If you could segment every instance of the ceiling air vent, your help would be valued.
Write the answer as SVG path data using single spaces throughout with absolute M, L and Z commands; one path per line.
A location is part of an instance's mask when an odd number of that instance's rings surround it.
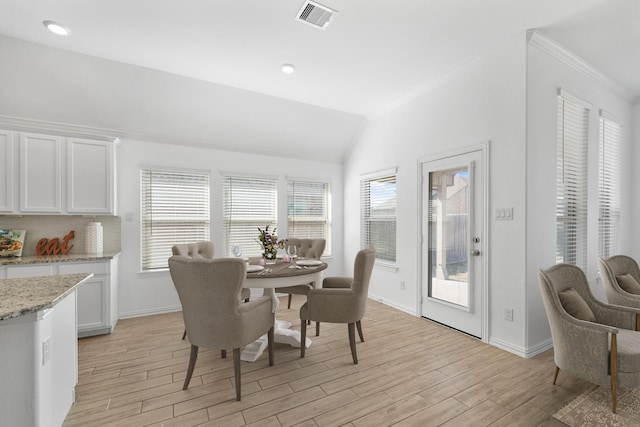
M 296 20 L 306 23 L 320 29 L 325 29 L 331 21 L 336 11 L 312 1 L 306 1 L 300 10 L 297 15 Z

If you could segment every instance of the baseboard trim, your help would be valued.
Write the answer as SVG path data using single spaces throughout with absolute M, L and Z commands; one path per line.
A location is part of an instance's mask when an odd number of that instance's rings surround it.
M 140 317 L 160 314 L 164 314 L 183 310 L 182 309 L 182 305 L 172 306 L 154 309 L 142 310 L 127 312 L 119 314 L 119 319 L 124 319 Z

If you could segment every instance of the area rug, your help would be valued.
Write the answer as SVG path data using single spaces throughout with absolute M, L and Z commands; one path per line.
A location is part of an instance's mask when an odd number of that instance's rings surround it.
M 611 413 L 611 391 L 609 387 L 595 386 L 579 396 L 552 416 L 556 419 L 572 427 L 608 426 L 613 427 L 640 427 L 640 388 L 632 389 L 618 389 L 617 413 Z

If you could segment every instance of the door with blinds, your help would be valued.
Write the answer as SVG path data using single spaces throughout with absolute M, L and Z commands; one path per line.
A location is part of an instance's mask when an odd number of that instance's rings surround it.
M 483 149 L 422 163 L 422 204 L 421 227 L 422 236 L 421 255 L 421 315 L 479 338 L 483 337 L 485 326 L 484 306 L 486 302 L 485 276 L 486 264 L 485 252 L 486 248 L 485 200 L 486 194 L 483 155 Z

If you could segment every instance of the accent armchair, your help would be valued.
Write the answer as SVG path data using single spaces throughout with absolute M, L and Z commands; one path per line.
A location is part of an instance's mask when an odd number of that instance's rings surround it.
M 618 255 L 607 258 L 599 258 L 600 275 L 606 294 L 609 303 L 628 307 L 640 308 L 640 269 L 637 263 L 633 258 L 623 255 Z
M 239 298 L 246 272 L 244 260 L 227 258 L 210 260 L 177 256 L 173 256 L 168 260 L 171 276 L 182 304 L 184 321 L 191 347 L 190 359 L 183 389 L 187 389 L 194 370 L 199 347 L 222 350 L 233 349 L 233 357 L 236 388 L 236 400 L 241 401 L 240 349 L 266 333 L 268 337 L 269 366 L 273 365 L 274 315 L 272 308 L 272 300 L 268 295 L 243 304 Z
M 640 310 L 605 304 L 595 298 L 591 292 L 585 275 L 579 267 L 566 264 L 558 264 L 546 270 L 539 270 L 539 282 L 542 298 L 550 326 L 554 350 L 555 369 L 553 383 L 555 385 L 559 371 L 562 370 L 574 376 L 598 385 L 610 385 L 612 394 L 612 412 L 616 412 L 617 387 L 630 388 L 640 386 L 640 333 L 633 330 Z
M 353 279 L 327 277 L 323 281 L 323 288 L 310 290 L 305 304 L 300 308 L 301 328 L 301 342 L 305 342 L 307 321 L 338 323 L 347 323 L 349 339 L 353 363 L 358 365 L 355 336 L 355 328 L 357 324 L 361 340 L 364 341 L 360 323 L 365 314 L 368 296 L 368 289 L 376 254 L 375 247 L 370 246 L 358 252 L 355 259 Z M 349 281 L 349 286 L 334 288 L 324 288 L 324 284 L 333 282 L 337 281 L 344 285 Z M 301 345 L 301 357 L 305 357 L 305 346 Z

